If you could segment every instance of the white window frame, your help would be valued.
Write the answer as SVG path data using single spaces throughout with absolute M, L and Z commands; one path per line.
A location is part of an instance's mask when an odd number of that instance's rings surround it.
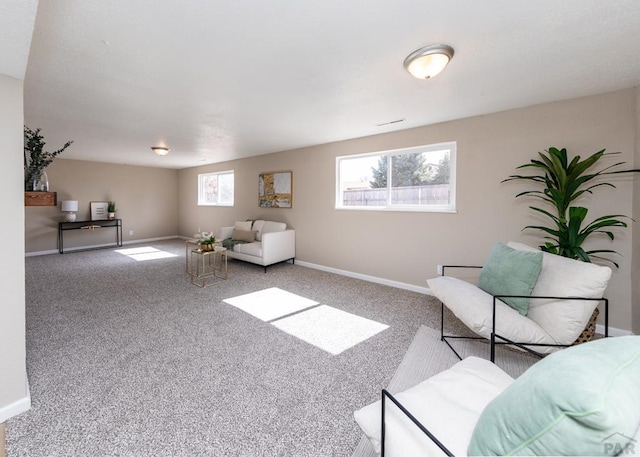
M 198 206 L 219 206 L 232 207 L 234 206 L 235 192 L 235 179 L 234 170 L 227 170 L 225 171 L 213 172 L 198 174 Z M 204 178 L 207 177 L 213 176 L 215 175 L 219 176 L 224 175 L 231 175 L 233 179 L 234 183 L 234 192 L 232 193 L 232 197 L 231 202 L 209 202 L 205 201 L 204 197 L 205 195 L 203 187 L 204 185 Z
M 457 141 L 451 141 L 434 144 L 390 150 L 336 157 L 336 179 L 335 208 L 340 210 L 371 211 L 391 211 L 414 212 L 431 212 L 452 213 L 456 213 L 456 173 Z M 343 191 L 340 173 L 340 169 L 341 161 L 351 159 L 365 157 L 379 157 L 385 155 L 389 157 L 395 155 L 419 153 L 434 151 L 440 151 L 444 149 L 449 149 L 450 171 L 450 177 L 449 181 L 450 189 L 449 205 L 403 205 L 391 203 L 391 192 L 388 192 L 387 199 L 387 204 L 383 206 L 345 206 L 343 203 Z M 392 181 L 391 176 L 392 170 L 392 166 L 387 166 L 387 174 L 388 172 L 387 181 L 389 187 Z

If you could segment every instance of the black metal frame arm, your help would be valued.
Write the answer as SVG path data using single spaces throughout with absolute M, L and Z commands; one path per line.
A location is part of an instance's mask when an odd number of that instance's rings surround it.
M 572 344 L 565 345 L 542 343 L 534 343 L 514 342 L 496 333 L 496 304 L 498 299 L 505 298 L 518 298 L 541 299 L 566 300 L 576 300 L 604 302 L 605 337 L 608 337 L 608 316 L 609 300 L 606 298 L 591 298 L 572 296 L 538 296 L 516 295 L 493 295 L 492 325 L 491 342 L 491 355 L 490 359 L 493 363 L 495 359 L 495 344 L 509 344 L 515 346 L 541 358 L 545 355 L 531 349 L 530 347 L 559 347 L 563 348 L 570 347 Z M 495 342 L 496 338 L 503 340 L 500 342 Z
M 442 443 L 422 424 L 391 394 L 386 389 L 382 389 L 382 394 L 381 409 L 382 407 L 381 422 L 381 457 L 385 457 L 385 445 L 386 431 L 385 418 L 386 406 L 385 402 L 386 398 L 392 401 L 399 409 L 405 415 L 435 444 L 442 450 L 445 455 L 450 456 L 454 456 L 454 454 Z
M 606 298 L 592 298 L 573 296 L 542 296 L 510 295 L 501 294 L 497 295 L 492 295 L 493 300 L 492 319 L 492 331 L 489 339 L 490 343 L 490 361 L 495 363 L 495 346 L 504 344 L 515 346 L 541 358 L 546 355 L 530 348 L 533 347 L 568 347 L 571 345 L 563 345 L 544 343 L 515 342 L 496 333 L 496 300 L 503 298 L 517 298 L 540 299 L 567 300 L 579 300 L 604 302 L 605 337 L 609 337 L 609 300 Z M 444 309 L 445 305 L 441 301 L 441 341 L 444 341 L 460 360 L 462 360 L 461 356 L 452 346 L 448 340 L 453 339 L 486 340 L 488 339 L 480 336 L 476 337 L 467 337 L 444 334 Z M 480 266 L 442 265 L 442 276 L 445 276 L 445 268 L 483 268 Z M 497 338 L 502 341 L 496 341 Z

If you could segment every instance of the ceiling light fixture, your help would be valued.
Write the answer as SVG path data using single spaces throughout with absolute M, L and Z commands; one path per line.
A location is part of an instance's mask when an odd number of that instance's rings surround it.
M 404 61 L 404 66 L 408 72 L 418 79 L 428 79 L 433 77 L 440 73 L 446 66 L 452 58 L 454 54 L 453 48 L 447 45 L 441 44 L 437 44 L 424 47 L 417 50 L 410 54 Z
M 165 147 L 151 147 L 152 151 L 156 154 L 161 156 L 165 156 L 169 153 L 170 149 Z

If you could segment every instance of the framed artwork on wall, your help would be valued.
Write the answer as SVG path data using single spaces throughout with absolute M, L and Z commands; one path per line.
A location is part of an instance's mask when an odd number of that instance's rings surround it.
M 280 171 L 278 172 L 265 172 L 259 174 L 259 193 L 258 197 L 259 203 L 259 207 L 264 208 L 292 208 L 293 201 L 292 186 L 293 175 L 292 171 Z
M 97 220 L 108 220 L 108 202 L 90 202 L 90 212 L 92 221 Z

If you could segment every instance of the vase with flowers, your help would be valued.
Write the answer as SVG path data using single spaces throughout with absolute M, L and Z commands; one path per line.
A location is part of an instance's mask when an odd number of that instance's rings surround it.
M 200 241 L 200 249 L 203 251 L 213 251 L 215 246 L 216 240 L 215 236 L 211 236 L 209 237 L 204 239 Z

